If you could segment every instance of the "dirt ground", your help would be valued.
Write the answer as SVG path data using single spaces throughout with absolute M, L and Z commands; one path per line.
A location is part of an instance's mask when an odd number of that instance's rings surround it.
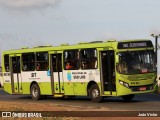
M 66 107 L 62 106 L 58 106 L 48 103 L 47 104 L 43 103 L 43 104 L 38 103 L 34 103 L 24 102 L 26 103 L 18 102 L 19 103 L 13 102 L 8 102 L 0 101 L 0 110 L 5 111 L 9 111 L 7 110 L 12 111 L 65 111 L 70 110 Z

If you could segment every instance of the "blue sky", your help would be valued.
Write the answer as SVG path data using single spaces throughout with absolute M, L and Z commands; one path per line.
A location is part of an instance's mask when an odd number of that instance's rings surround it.
M 144 38 L 154 40 L 150 35 L 152 33 L 160 34 L 160 17 L 159 13 L 160 9 L 160 0 L 26 0 L 0 0 L 0 34 L 1 50 L 16 49 L 27 46 L 30 47 L 41 45 L 48 45 L 50 44 L 55 45 L 59 45 L 63 43 L 75 44 L 79 42 L 88 41 L 102 40 L 113 39 L 119 40 L 124 39 L 142 39 Z

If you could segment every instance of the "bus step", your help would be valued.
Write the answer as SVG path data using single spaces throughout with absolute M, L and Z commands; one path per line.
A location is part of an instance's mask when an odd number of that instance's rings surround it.
M 23 93 L 12 93 L 12 95 L 21 95 Z
M 54 97 L 63 97 L 65 95 L 63 94 L 54 94 Z

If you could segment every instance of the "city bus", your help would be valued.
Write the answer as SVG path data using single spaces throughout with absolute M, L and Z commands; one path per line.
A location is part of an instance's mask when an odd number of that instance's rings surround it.
M 64 44 L 57 46 L 41 46 L 30 48 L 26 47 L 21 49 L 4 51 L 2 56 L 2 62 L 4 85 L 4 90 L 11 94 L 31 95 L 33 100 L 37 100 L 45 98 L 46 96 L 61 97 L 65 98 L 69 97 L 80 96 L 88 96 L 94 102 L 101 102 L 105 97 L 110 96 L 117 96 L 122 97 L 124 101 L 129 101 L 133 99 L 134 95 L 138 94 L 151 93 L 156 93 L 158 86 L 157 87 L 156 75 L 155 54 L 153 45 L 150 40 L 140 40 L 124 40 L 120 41 L 112 40 L 104 41 L 82 42 L 74 45 Z

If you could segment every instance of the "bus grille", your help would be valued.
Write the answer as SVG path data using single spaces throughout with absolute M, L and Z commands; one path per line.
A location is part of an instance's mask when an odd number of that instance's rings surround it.
M 153 84 L 149 84 L 151 85 L 139 86 L 130 86 L 130 89 L 133 91 L 140 91 L 153 90 Z

